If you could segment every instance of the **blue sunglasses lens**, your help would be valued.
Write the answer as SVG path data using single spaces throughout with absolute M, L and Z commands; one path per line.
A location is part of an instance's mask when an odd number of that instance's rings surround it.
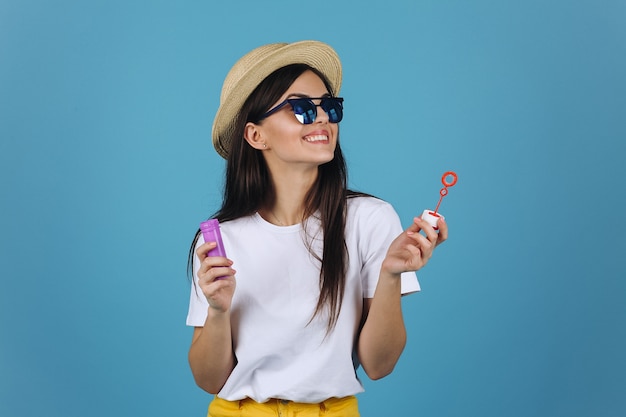
M 314 122 L 317 116 L 317 105 L 307 98 L 303 98 L 299 99 L 290 99 L 288 100 L 298 121 L 303 124 L 310 124 Z M 320 103 L 319 106 L 327 113 L 330 123 L 338 123 L 342 120 L 343 114 L 343 108 L 342 103 L 343 99 L 334 97 L 329 98 L 323 98 Z
M 323 99 L 320 105 L 327 114 L 331 123 L 337 123 L 341 121 L 343 117 L 343 110 L 342 99 L 336 98 Z
M 303 124 L 309 124 L 313 123 L 317 115 L 317 110 L 315 105 L 310 100 L 306 99 L 294 99 L 289 101 L 294 113 L 298 121 Z

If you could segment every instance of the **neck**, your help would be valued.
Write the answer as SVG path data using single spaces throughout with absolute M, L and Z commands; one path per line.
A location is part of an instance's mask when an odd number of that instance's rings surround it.
M 288 175 L 277 175 L 271 174 L 271 179 L 274 191 L 274 198 L 270 200 L 262 210 L 260 214 L 267 220 L 272 223 L 283 226 L 293 225 L 301 223 L 303 220 L 305 208 L 305 198 L 317 178 L 317 170 L 313 171 L 303 172 L 292 172 Z

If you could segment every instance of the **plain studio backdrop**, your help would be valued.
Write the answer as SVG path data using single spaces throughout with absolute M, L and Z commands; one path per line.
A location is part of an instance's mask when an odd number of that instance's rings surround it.
M 626 3 L 622 1 L 358 1 L 330 2 L 258 1 L 70 1 L 0 0 L 0 416 L 204 416 L 211 397 L 195 386 L 186 359 L 192 331 L 185 323 L 190 285 L 186 276 L 186 253 L 198 225 L 219 206 L 224 163 L 211 146 L 210 130 L 224 76 L 239 56 L 264 43 L 317 39 L 335 46 L 344 63 L 345 118 L 341 125 L 341 141 L 350 167 L 350 186 L 376 195 L 394 204 L 406 227 L 416 215 L 438 203 L 441 173 L 454 169 L 460 178 L 440 206 L 450 225 L 450 237 L 419 275 L 423 291 L 403 300 L 409 343 L 392 376 L 373 382 L 361 374 L 367 392 L 359 395 L 363 416 L 525 416 L 614 417 L 626 415 L 626 309 L 625 227 L 626 131 Z

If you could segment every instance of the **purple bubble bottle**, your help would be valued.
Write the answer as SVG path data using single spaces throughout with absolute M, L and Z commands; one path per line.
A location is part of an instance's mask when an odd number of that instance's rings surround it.
M 226 253 L 224 247 L 220 231 L 220 227 L 219 223 L 217 219 L 210 219 L 205 221 L 200 224 L 200 228 L 205 241 L 206 242 L 217 242 L 217 247 L 211 250 L 207 253 L 207 256 L 219 256 L 226 257 Z

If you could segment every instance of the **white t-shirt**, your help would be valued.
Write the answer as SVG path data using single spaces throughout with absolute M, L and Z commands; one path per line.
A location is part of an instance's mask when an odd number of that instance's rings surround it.
M 233 401 L 248 397 L 258 402 L 264 402 L 271 398 L 313 403 L 333 397 L 342 397 L 362 392 L 363 388 L 356 374 L 357 361 L 354 352 L 354 343 L 361 319 L 363 299 L 373 297 L 383 260 L 390 244 L 403 230 L 398 216 L 390 204 L 371 197 L 349 198 L 345 238 L 348 250 L 348 263 L 345 292 L 340 315 L 335 328 L 327 335 L 328 314 L 318 314 L 312 319 L 319 296 L 319 279 L 320 263 L 311 254 L 305 242 L 305 235 L 316 253 L 321 254 L 322 243 L 318 220 L 311 218 L 303 225 L 280 227 L 267 222 L 257 214 L 222 223 L 221 230 L 227 256 L 232 260 L 237 284 L 231 307 L 232 337 L 237 364 L 218 396 Z M 207 315 L 208 303 L 197 285 L 192 287 L 187 322 L 189 326 L 203 326 Z M 420 290 L 415 272 L 402 274 L 402 294 Z M 198 262 L 194 266 L 194 279 L 197 283 Z M 198 244 L 205 243 L 200 236 Z

